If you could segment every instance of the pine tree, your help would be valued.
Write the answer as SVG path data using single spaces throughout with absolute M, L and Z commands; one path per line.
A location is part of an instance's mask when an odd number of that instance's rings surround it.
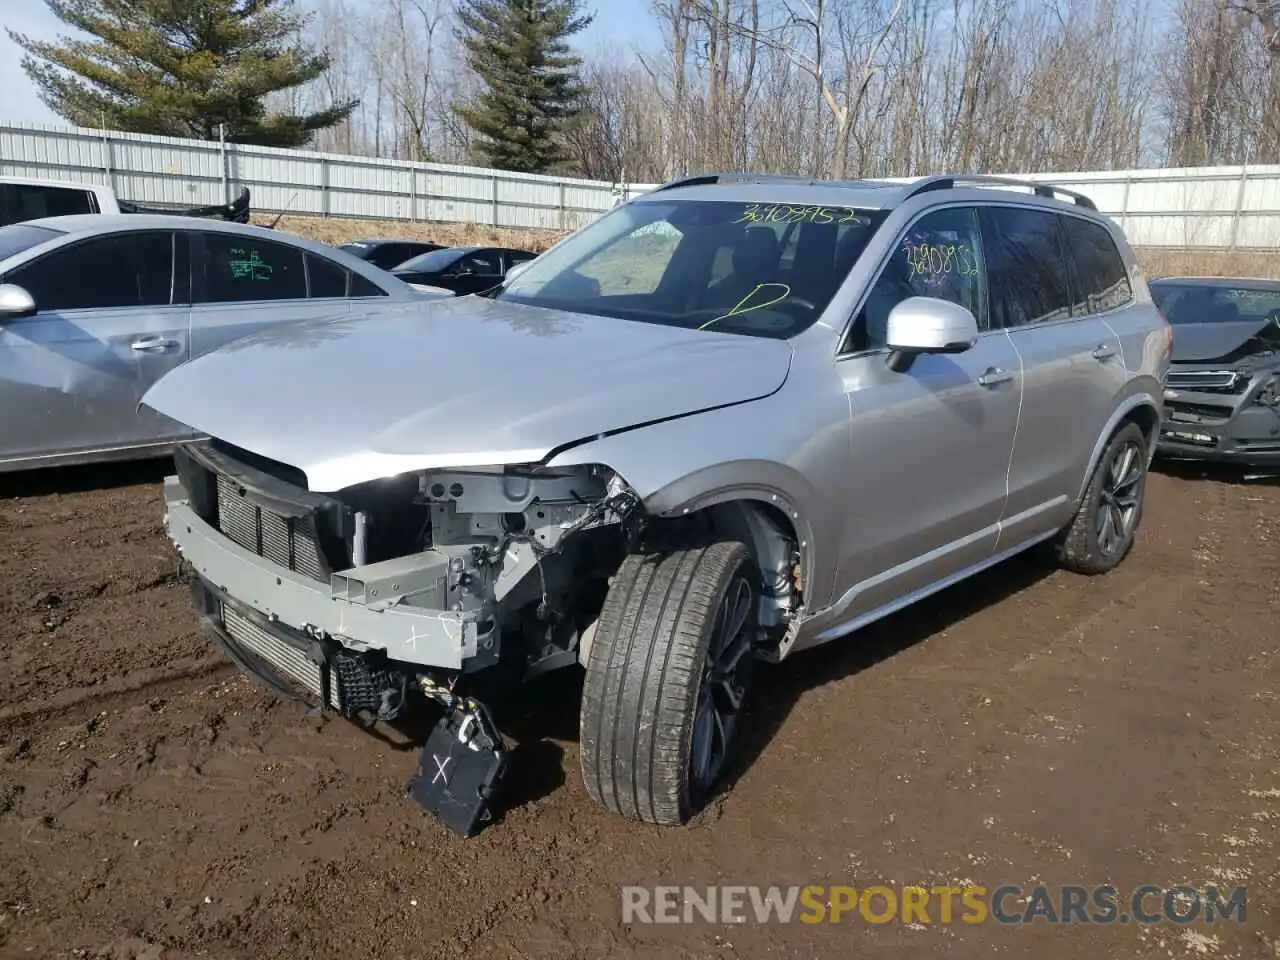
M 8 30 L 10 38 L 24 50 L 23 69 L 40 90 L 41 99 L 57 114 L 75 125 L 214 140 L 221 124 L 231 141 L 289 147 L 307 144 L 314 132 L 344 120 L 359 102 L 338 103 L 316 113 L 297 115 L 269 113 L 264 101 L 268 94 L 300 86 L 325 73 L 330 58 L 307 48 L 296 39 L 309 18 L 292 10 L 293 0 L 44 0 L 51 12 L 63 22 L 89 35 L 85 40 L 62 37 L 56 42 L 41 42 Z
M 470 66 L 486 87 L 473 103 L 454 108 L 477 137 L 476 150 L 482 160 L 496 169 L 541 173 L 565 159 L 559 134 L 578 116 L 585 91 L 579 79 L 580 58 L 573 54 L 567 40 L 590 24 L 594 16 L 581 13 L 580 0 L 463 0 L 458 10 L 459 34 Z

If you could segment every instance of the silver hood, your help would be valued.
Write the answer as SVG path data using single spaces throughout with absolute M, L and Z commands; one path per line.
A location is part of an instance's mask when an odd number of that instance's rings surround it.
M 536 462 L 558 447 L 611 431 L 763 397 L 775 392 L 786 379 L 792 354 L 788 342 L 555 311 L 465 296 L 333 320 L 289 324 L 239 340 L 176 368 L 144 394 L 143 404 L 200 432 L 304 471 L 313 490 L 330 492 L 358 483 L 413 470 Z

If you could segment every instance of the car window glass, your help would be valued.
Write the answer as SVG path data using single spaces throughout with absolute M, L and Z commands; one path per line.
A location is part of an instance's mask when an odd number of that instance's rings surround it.
M 227 302 L 302 299 L 306 298 L 306 281 L 302 251 L 294 247 L 257 238 L 227 233 L 205 233 L 204 272 L 205 281 L 202 302 Z
M 1124 263 L 1110 234 L 1103 226 L 1078 217 L 1062 215 L 1060 219 L 1076 270 L 1076 287 L 1072 315 L 1082 315 L 1106 312 L 1124 305 L 1132 300 L 1132 290 Z
M 993 295 L 992 310 L 994 326 L 1013 327 L 1070 317 L 1071 307 L 1064 252 L 1061 244 L 1056 215 L 1046 210 L 1023 207 L 991 207 L 989 212 L 992 235 L 988 241 L 988 268 Z
M 458 254 L 456 250 L 446 248 L 420 254 L 399 264 L 395 270 L 402 272 L 414 272 L 431 273 L 443 270 L 453 265 L 458 260 Z
M 605 297 L 632 294 L 654 294 L 676 252 L 682 233 L 670 223 L 659 221 L 641 227 L 589 258 L 577 267 L 577 274 L 597 285 L 598 296 Z
M 482 251 L 462 257 L 458 263 L 458 269 L 463 272 L 469 271 L 476 275 L 484 276 L 501 274 L 500 260 L 497 251 Z
M 173 266 L 173 233 L 148 231 L 115 234 L 92 239 L 54 251 L 14 270 L 6 277 L 6 281 L 23 287 L 32 295 L 40 312 L 92 308 L 106 308 L 168 305 L 171 301 Z
M 0 261 L 64 235 L 64 232 L 22 223 L 0 227 Z
M 0 214 L 7 224 L 47 217 L 93 213 L 97 212 L 97 206 L 91 192 L 81 189 L 44 186 L 27 184 L 0 184 Z
M 885 346 L 889 312 L 904 299 L 921 296 L 947 300 L 964 306 L 973 313 L 981 329 L 985 329 L 987 285 L 985 261 L 980 226 L 976 211 L 970 208 L 947 208 L 929 213 L 917 220 L 898 241 L 890 258 L 870 290 L 852 328 L 846 353 Z
M 1195 284 L 1164 285 L 1157 282 L 1151 285 L 1153 300 L 1169 322 L 1174 325 L 1191 324 L 1244 322 L 1259 323 L 1266 321 L 1280 322 L 1280 290 L 1252 288 L 1247 286 Z
M 881 211 L 809 204 L 676 199 L 623 204 L 532 261 L 529 266 L 492 295 L 498 299 L 574 312 L 733 334 L 778 338 L 794 337 L 817 320 L 886 215 Z
M 387 296 L 387 292 L 363 276 L 353 272 L 350 279 L 350 288 L 347 296 L 354 298 L 360 298 L 380 296 Z
M 347 271 L 331 261 L 311 253 L 306 253 L 306 259 L 308 270 L 309 294 L 310 298 L 340 298 L 346 296 L 347 284 Z

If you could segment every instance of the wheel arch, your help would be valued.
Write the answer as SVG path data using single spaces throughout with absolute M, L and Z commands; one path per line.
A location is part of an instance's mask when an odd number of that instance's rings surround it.
M 814 503 L 810 483 L 790 467 L 765 461 L 736 461 L 700 469 L 643 496 L 646 511 L 655 518 L 675 519 L 700 514 L 707 516 L 716 531 L 745 541 L 766 570 L 779 574 L 785 571 L 790 581 L 790 549 L 799 555 L 800 579 L 807 597 L 815 597 L 825 584 L 820 571 L 826 567 L 834 568 L 834 558 L 824 558 L 828 549 L 826 541 L 816 541 L 812 517 L 806 506 Z M 788 556 L 782 556 L 782 541 L 789 541 Z
M 1163 416 L 1160 401 L 1147 390 L 1128 395 L 1119 403 L 1096 440 L 1077 490 L 1077 502 L 1084 496 L 1090 480 L 1107 445 L 1118 430 L 1128 423 L 1136 423 L 1146 436 L 1148 444 L 1148 464 L 1154 457 Z

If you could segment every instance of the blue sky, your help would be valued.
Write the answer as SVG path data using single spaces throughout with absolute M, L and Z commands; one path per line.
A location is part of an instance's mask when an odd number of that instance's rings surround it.
M 584 6 L 595 11 L 597 20 L 578 39 L 578 45 L 586 54 L 605 46 L 631 50 L 638 45 L 650 45 L 657 39 L 657 25 L 647 3 L 640 0 L 587 0 Z M 21 50 L 9 40 L 7 33 L 0 32 L 0 121 L 57 123 L 61 121 L 40 102 L 36 91 L 20 67 Z M 41 39 L 54 39 L 64 27 L 48 10 L 42 0 L 0 0 L 0 26 Z M 370 4 L 376 0 L 363 0 Z

